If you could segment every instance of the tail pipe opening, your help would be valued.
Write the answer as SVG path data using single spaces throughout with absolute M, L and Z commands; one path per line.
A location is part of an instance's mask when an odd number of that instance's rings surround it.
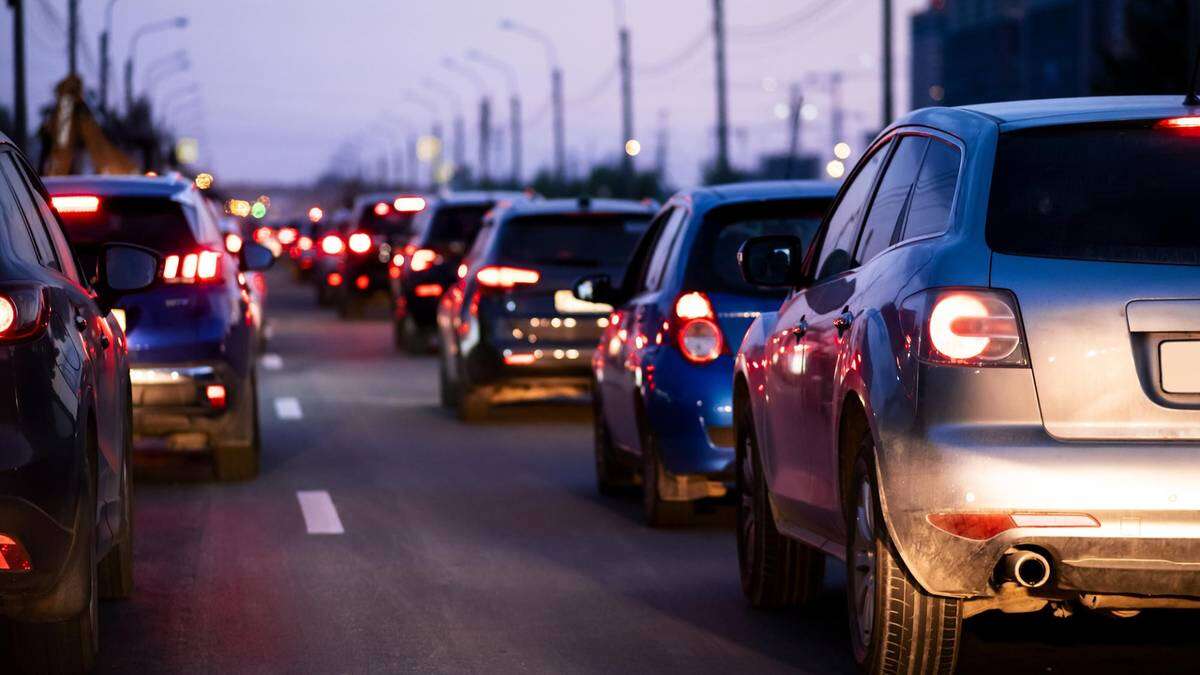
M 1006 554 L 1003 560 L 1003 567 L 1005 578 L 1015 581 L 1023 587 L 1036 589 L 1045 585 L 1050 581 L 1052 574 L 1052 564 L 1046 556 L 1036 551 L 1030 550 L 1016 550 Z

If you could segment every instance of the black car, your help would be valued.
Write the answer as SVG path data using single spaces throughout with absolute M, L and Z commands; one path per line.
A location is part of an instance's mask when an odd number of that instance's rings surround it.
M 91 667 L 98 649 L 97 599 L 127 597 L 133 589 L 130 460 L 132 432 L 131 391 L 125 334 L 109 310 L 122 294 L 146 289 L 155 283 L 159 260 L 150 250 L 111 243 L 99 249 L 94 279 L 80 269 L 42 185 L 8 139 L 0 135 L 0 618 L 0 669 L 44 673 L 83 672 Z M 81 196 L 75 204 L 86 208 L 91 202 Z
M 401 248 L 412 236 L 412 218 L 426 207 L 426 199 L 422 196 L 390 193 L 376 193 L 357 196 L 351 209 L 350 218 L 339 233 L 343 248 L 337 272 L 341 283 L 334 285 L 339 316 L 343 318 L 360 315 L 371 298 L 380 293 L 387 293 L 389 289 L 388 277 L 393 251 Z
M 125 322 L 132 363 L 135 433 L 138 449 L 170 453 L 208 452 L 212 456 L 217 477 L 222 480 L 245 480 L 257 476 L 260 452 L 255 364 L 259 340 L 254 313 L 257 308 L 243 272 L 263 270 L 274 261 L 270 251 L 257 243 L 245 242 L 237 255 L 229 253 L 214 210 L 192 182 L 170 177 L 88 177 L 47 178 L 46 185 L 83 263 L 93 267 L 99 250 L 110 240 L 130 241 L 151 249 L 163 256 L 162 283 L 153 290 L 125 296 L 116 308 Z
M 459 281 L 458 269 L 481 227 L 486 214 L 499 203 L 507 204 L 528 198 L 522 192 L 462 192 L 446 194 L 427 199 L 426 208 L 413 219 L 413 237 L 398 255 L 394 255 L 390 275 L 394 331 L 396 346 L 412 353 L 425 353 L 431 348 L 436 326 L 437 305 L 442 293 Z
M 521 202 L 494 211 L 487 219 L 461 269 L 462 280 L 445 295 L 438 309 L 442 403 L 456 408 L 465 421 L 483 417 L 492 405 L 540 399 L 584 397 L 590 390 L 592 353 L 608 323 L 611 307 L 579 301 L 571 291 L 576 280 L 583 275 L 602 273 L 619 277 L 654 214 L 655 204 L 615 200 L 559 200 Z

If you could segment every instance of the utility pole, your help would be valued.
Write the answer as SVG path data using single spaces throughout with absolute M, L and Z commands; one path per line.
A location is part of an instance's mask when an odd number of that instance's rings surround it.
M 22 0 L 7 0 L 13 11 L 14 85 L 14 140 L 18 147 L 25 151 L 28 140 L 25 57 L 24 16 Z
M 511 131 L 511 156 L 512 187 L 520 188 L 523 179 L 522 160 L 522 114 L 520 96 L 514 91 L 510 99 Z
M 111 69 L 111 62 L 110 49 L 114 6 L 117 0 L 107 0 L 105 27 L 99 36 L 100 58 L 100 107 L 102 111 L 107 111 Z
M 833 71 L 830 76 L 831 118 L 831 127 L 833 138 L 833 144 L 840 142 L 849 142 L 844 133 L 844 120 L 845 114 L 842 99 L 842 88 L 843 73 L 839 71 Z
M 667 109 L 661 109 L 658 114 L 658 121 L 659 127 L 657 133 L 655 162 L 656 170 L 660 184 L 665 183 L 665 178 L 667 170 L 669 143 L 669 113 Z
M 433 190 L 438 186 L 445 154 L 444 150 L 443 129 L 440 122 L 434 122 L 432 129 L 432 135 L 436 142 L 437 154 L 430 162 L 430 189 Z
M 632 194 L 635 173 L 634 158 L 627 150 L 629 141 L 635 140 L 633 102 L 632 67 L 631 60 L 631 41 L 629 28 L 624 16 L 620 16 L 618 32 L 619 52 L 619 65 L 621 76 L 622 116 L 622 132 L 623 136 L 621 144 L 622 171 L 627 193 Z
M 491 143 L 491 106 L 489 97 L 483 96 L 480 101 L 479 124 L 479 175 L 476 181 L 481 185 L 486 185 L 489 181 L 489 174 Z
M 798 157 L 800 145 L 802 118 L 801 110 L 804 102 L 803 92 L 799 83 L 794 83 L 791 88 L 791 103 L 789 124 L 790 138 L 788 156 L 784 178 L 789 179 L 794 178 L 796 173 L 796 164 Z
M 893 85 L 893 0 L 882 0 L 883 5 L 882 10 L 882 84 L 883 88 L 882 95 L 882 127 L 889 125 L 894 118 Z
M 713 0 L 713 20 L 715 47 L 716 73 L 717 121 L 716 131 L 717 137 L 717 151 L 715 171 L 718 180 L 722 181 L 730 179 L 728 106 L 727 93 L 724 9 L 724 0 Z
M 561 183 L 566 181 L 565 136 L 563 74 L 561 67 L 555 65 L 551 74 L 551 90 L 553 110 L 555 169 L 557 180 Z
M 68 53 L 69 73 L 72 77 L 77 75 L 78 29 L 78 0 L 68 0 Z

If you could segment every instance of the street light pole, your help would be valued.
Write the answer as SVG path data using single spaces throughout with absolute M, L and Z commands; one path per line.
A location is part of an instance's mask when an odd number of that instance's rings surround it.
M 102 111 L 107 111 L 110 76 L 111 65 L 110 58 L 110 43 L 112 30 L 114 6 L 118 0 L 109 0 L 106 9 L 105 27 L 99 38 L 100 54 L 100 107 Z
M 78 40 L 78 0 L 68 0 L 68 53 L 69 75 L 76 76 L 78 71 L 77 66 Z
M 635 175 L 634 156 L 629 150 L 630 142 L 635 140 L 633 102 L 631 51 L 631 43 L 629 27 L 625 16 L 623 0 L 615 0 L 616 6 L 618 26 L 619 62 L 621 77 L 622 117 L 622 135 L 621 150 L 622 170 L 626 191 L 632 196 Z
M 422 81 L 428 88 L 441 94 L 450 102 L 455 112 L 453 123 L 454 149 L 454 157 L 455 171 L 460 167 L 465 166 L 465 135 L 462 100 L 454 90 L 431 78 L 426 78 Z
M 127 114 L 132 110 L 134 97 L 133 80 L 135 58 L 137 45 L 141 38 L 149 34 L 166 30 L 185 28 L 188 24 L 188 19 L 182 16 L 171 19 L 164 20 L 143 25 L 132 35 L 124 72 L 126 105 Z
M 510 116 L 511 182 L 514 187 L 519 187 L 522 180 L 522 140 L 521 103 L 517 78 L 515 69 L 505 62 L 475 49 L 468 53 L 468 58 L 499 71 L 506 77 L 510 93 Z
M 882 128 L 890 124 L 894 116 L 893 75 L 893 5 L 892 0 L 882 0 L 882 85 L 883 89 L 882 94 Z
M 28 141 L 26 83 L 24 21 L 23 0 L 8 0 L 8 4 L 13 8 L 14 87 L 14 140 L 19 148 L 26 149 Z
M 429 176 L 429 186 L 431 190 L 435 188 L 439 182 L 439 169 L 442 162 L 443 150 L 443 129 L 440 121 L 441 111 L 436 103 L 411 91 L 406 91 L 401 102 L 412 104 L 422 108 L 428 112 L 431 118 L 431 136 L 436 142 L 436 155 L 429 158 L 430 169 Z M 414 157 L 418 153 L 414 145 Z
M 551 71 L 551 101 L 554 119 L 553 124 L 554 159 L 556 179 L 562 184 L 566 178 L 565 137 L 565 122 L 563 86 L 563 72 L 560 66 L 556 49 L 550 37 L 542 32 L 509 19 L 501 20 L 500 28 L 532 39 L 542 44 L 545 50 Z
M 730 180 L 730 170 L 728 138 L 729 134 L 728 113 L 728 98 L 726 72 L 725 32 L 724 13 L 724 0 L 713 0 L 713 21 L 715 45 L 717 114 L 717 151 L 715 171 L 718 182 Z
M 479 169 L 477 182 L 484 184 L 489 183 L 490 169 L 490 154 L 492 142 L 491 123 L 491 92 L 485 79 L 472 70 L 448 57 L 443 60 L 443 65 L 449 70 L 469 80 L 480 91 L 479 118 Z

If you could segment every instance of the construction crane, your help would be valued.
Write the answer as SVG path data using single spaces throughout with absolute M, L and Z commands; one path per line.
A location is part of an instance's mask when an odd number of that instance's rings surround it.
M 55 106 L 52 116 L 45 122 L 44 137 L 50 141 L 48 150 L 43 159 L 42 173 L 46 176 L 68 175 L 85 171 L 98 174 L 130 174 L 138 172 L 138 165 L 109 140 L 92 114 L 83 97 L 83 84 L 76 75 L 70 75 L 55 87 Z M 83 160 L 83 152 L 86 152 L 87 164 Z

